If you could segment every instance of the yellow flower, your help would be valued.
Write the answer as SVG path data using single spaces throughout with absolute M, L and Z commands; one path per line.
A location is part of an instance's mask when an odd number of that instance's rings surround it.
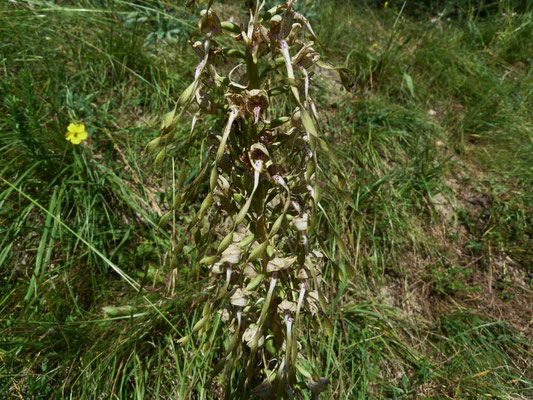
M 87 138 L 87 133 L 83 124 L 78 124 L 70 123 L 68 127 L 67 128 L 67 132 L 65 136 L 66 140 L 70 141 L 74 144 L 77 145 Z
M 384 8 L 387 8 L 389 4 L 389 3 L 387 0 L 384 4 Z

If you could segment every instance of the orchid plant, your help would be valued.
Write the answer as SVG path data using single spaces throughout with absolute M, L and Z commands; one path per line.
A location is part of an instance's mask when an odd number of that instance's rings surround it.
M 308 332 L 321 328 L 332 334 L 322 276 L 328 254 L 323 242 L 318 250 L 312 237 L 318 222 L 320 191 L 318 185 L 319 166 L 317 156 L 320 150 L 328 154 L 332 165 L 336 165 L 336 160 L 323 137 L 316 105 L 311 96 L 312 77 L 318 67 L 338 70 L 344 84 L 349 82 L 349 71 L 323 62 L 314 47 L 321 44 L 307 19 L 294 9 L 296 0 L 290 0 L 266 11 L 263 2 L 244 1 L 247 11 L 242 23 L 221 21 L 210 0 L 202 12 L 190 44 L 200 59 L 192 82 L 179 98 L 174 110 L 164 116 L 160 136 L 148 144 L 147 151 L 156 153 L 155 164 L 159 166 L 176 145 L 176 128 L 186 115 L 192 115 L 189 143 L 197 136 L 198 126 L 203 125 L 201 140 L 207 153 L 194 180 L 186 185 L 186 161 L 180 164 L 175 200 L 171 211 L 162 217 L 161 224 L 165 224 L 196 195 L 201 182 L 208 182 L 208 191 L 174 250 L 174 263 L 192 236 L 203 257 L 199 263 L 209 269 L 211 277 L 201 319 L 194 325 L 191 335 L 181 338 L 180 343 L 196 336 L 212 337 L 221 328 L 228 336 L 212 374 L 213 379 L 221 374 L 227 399 L 239 392 L 266 398 L 294 397 L 294 393 L 308 388 L 316 396 L 327 388 L 328 380 L 319 375 Z M 202 350 L 207 351 L 213 343 L 207 339 Z

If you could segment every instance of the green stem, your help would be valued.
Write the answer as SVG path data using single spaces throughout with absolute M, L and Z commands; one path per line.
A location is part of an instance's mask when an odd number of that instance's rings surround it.
M 246 61 L 248 80 L 249 80 L 248 89 L 259 89 L 260 85 L 260 81 L 258 65 L 254 62 L 253 57 L 249 50 L 247 48 L 246 53 Z

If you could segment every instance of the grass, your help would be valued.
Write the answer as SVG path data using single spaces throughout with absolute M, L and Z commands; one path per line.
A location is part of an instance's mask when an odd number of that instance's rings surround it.
M 416 13 L 393 2 L 386 8 L 333 1 L 300 5 L 331 52 L 329 58 L 355 69 L 355 88 L 350 94 L 342 91 L 333 76 L 317 80 L 319 99 L 330 141 L 344 164 L 348 179 L 344 194 L 335 193 L 325 179 L 323 205 L 331 219 L 320 235 L 335 257 L 340 237 L 347 253 L 338 261 L 355 265 L 355 277 L 337 287 L 330 286 L 329 298 L 335 323 L 334 341 L 313 332 L 309 338 L 318 355 L 315 361 L 333 384 L 322 398 L 500 398 L 523 399 L 532 397 L 531 348 L 533 171 L 530 157 L 533 151 L 531 41 L 533 26 L 531 11 L 502 2 L 487 8 L 433 8 Z M 210 372 L 220 354 L 195 340 L 182 347 L 175 342 L 189 332 L 198 317 L 205 271 L 190 271 L 186 259 L 175 267 L 169 264 L 168 250 L 179 233 L 156 226 L 172 199 L 172 175 L 155 171 L 141 150 L 157 133 L 159 119 L 191 79 L 194 59 L 186 41 L 197 11 L 161 2 L 87 1 L 77 2 L 8 1 L 0 7 L 0 76 L 0 344 L 0 392 L 2 398 L 219 398 L 222 389 L 215 379 L 208 387 Z M 77 118 L 86 124 L 91 139 L 76 149 L 63 139 L 67 124 Z M 224 345 L 222 335 L 213 335 L 214 349 Z M 193 149 L 188 155 L 176 153 L 173 158 L 198 156 Z M 194 246 L 188 246 L 185 255 L 194 256 Z

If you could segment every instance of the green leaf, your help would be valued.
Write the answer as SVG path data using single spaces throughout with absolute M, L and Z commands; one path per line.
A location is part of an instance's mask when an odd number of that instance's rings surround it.
M 122 306 L 118 307 L 112 306 L 106 306 L 102 308 L 102 310 L 106 315 L 114 317 L 117 316 L 131 315 L 135 310 L 136 309 L 132 306 Z
M 164 130 L 170 127 L 171 126 L 175 116 L 176 108 L 173 109 L 173 110 L 163 115 L 162 119 L 161 130 Z M 153 141 L 149 143 L 150 146 L 150 144 L 155 141 Z
M 164 228 L 168 223 L 172 217 L 173 213 L 171 210 L 170 212 L 168 212 L 160 218 L 159 225 L 159 227 Z
M 191 100 L 194 95 L 195 90 L 197 86 L 197 81 L 194 81 L 183 91 L 178 100 L 178 105 L 183 105 L 187 103 Z
M 210 265 L 214 263 L 216 259 L 216 256 L 207 256 L 203 258 L 202 258 L 199 263 L 201 264 L 205 264 Z
M 246 290 L 251 291 L 252 291 L 262 282 L 265 277 L 265 275 L 263 274 L 258 274 L 257 276 L 250 281 L 246 287 Z
M 415 95 L 414 86 L 412 78 L 409 74 L 405 73 L 403 75 L 403 79 L 412 97 L 416 97 Z
M 255 234 L 252 233 L 244 238 L 239 242 L 239 246 L 242 248 L 246 247 L 253 242 L 255 238 Z
M 162 138 L 158 137 L 149 142 L 145 148 L 145 153 L 148 154 L 154 152 L 157 148 L 158 147 L 161 140 L 161 139 Z
M 222 253 L 223 251 L 227 249 L 232 242 L 233 240 L 233 230 L 226 235 L 219 245 L 217 251 L 218 254 Z
M 317 138 L 319 137 L 318 131 L 317 131 L 313 121 L 309 113 L 302 107 L 301 108 L 301 117 L 302 123 L 306 131 L 307 132 Z
M 166 148 L 163 148 L 158 154 L 155 159 L 154 164 L 155 168 L 159 168 L 163 163 L 165 159 L 166 155 Z
M 266 249 L 268 245 L 268 242 L 266 241 L 257 246 L 251 253 L 249 256 L 247 261 L 250 262 L 255 260 L 262 256 Z

